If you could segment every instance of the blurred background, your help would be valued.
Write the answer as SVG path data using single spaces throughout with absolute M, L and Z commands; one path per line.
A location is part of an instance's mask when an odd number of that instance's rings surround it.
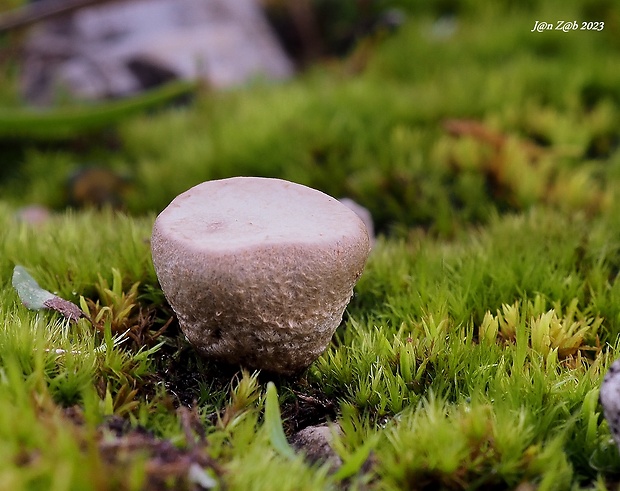
M 36 1 L 0 0 L 0 200 L 13 207 L 19 219 L 36 221 L 68 209 L 112 207 L 134 215 L 159 213 L 177 194 L 202 181 L 239 175 L 280 177 L 314 187 L 336 197 L 352 198 L 371 212 L 379 232 L 401 235 L 412 229 L 449 237 L 470 226 L 484 224 L 493 214 L 518 212 L 538 206 L 591 215 L 616 209 L 620 168 L 620 4 L 612 0 L 541 0 L 484 2 L 448 0 L 43 0 Z M 576 29 L 555 29 L 560 21 Z M 551 28 L 532 31 L 537 24 Z

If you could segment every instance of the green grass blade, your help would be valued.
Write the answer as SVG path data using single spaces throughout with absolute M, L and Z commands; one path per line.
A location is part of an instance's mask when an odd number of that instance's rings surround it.
M 269 382 L 267 386 L 265 406 L 265 421 L 264 423 L 268 433 L 270 441 L 274 449 L 282 456 L 292 460 L 296 458 L 296 455 L 292 448 L 289 444 L 283 430 L 280 409 L 279 409 L 277 389 L 273 383 Z
M 338 480 L 343 480 L 353 476 L 359 471 L 367 460 L 372 450 L 376 443 L 377 438 L 369 438 L 362 446 L 357 449 L 345 460 L 343 464 L 334 475 L 334 478 Z
M 175 82 L 131 98 L 115 101 L 71 108 L 53 109 L 44 111 L 29 109 L 14 109 L 0 108 L 0 139 L 27 139 L 34 138 L 44 140 L 62 140 L 105 128 L 120 121 L 128 116 L 145 111 L 164 104 L 174 99 L 192 92 L 196 88 L 195 84 L 186 82 Z

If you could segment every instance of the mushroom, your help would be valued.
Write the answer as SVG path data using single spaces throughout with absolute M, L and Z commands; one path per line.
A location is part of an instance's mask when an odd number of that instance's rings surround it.
M 154 266 L 163 291 L 178 317 L 181 329 L 197 350 L 205 356 L 226 362 L 283 374 L 293 374 L 309 366 L 325 349 L 339 324 L 370 251 L 369 238 L 365 225 L 355 213 L 337 200 L 315 189 L 279 179 L 252 177 L 237 177 L 201 183 L 175 198 L 155 221 L 151 243 Z

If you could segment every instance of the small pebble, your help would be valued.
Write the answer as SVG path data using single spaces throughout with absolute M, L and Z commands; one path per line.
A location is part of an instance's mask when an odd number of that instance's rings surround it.
M 31 225 L 38 226 L 42 225 L 48 221 L 51 217 L 51 213 L 49 209 L 41 205 L 28 205 L 17 210 L 15 215 L 18 220 L 22 222 L 27 223 Z
M 370 211 L 353 200 L 349 198 L 341 198 L 339 201 L 357 214 L 362 220 L 366 226 L 370 241 L 372 247 L 375 241 L 374 226 L 374 222 Z
M 342 461 L 340 457 L 331 446 L 333 439 L 333 432 L 341 433 L 341 429 L 337 424 L 332 428 L 326 424 L 309 426 L 299 431 L 292 436 L 291 441 L 292 446 L 299 451 L 303 452 L 308 460 L 312 463 L 320 463 L 318 464 L 328 463 L 333 470 L 337 469 L 342 465 Z
M 605 376 L 600 389 L 600 401 L 603 407 L 605 417 L 607 421 L 614 440 L 620 449 L 620 360 L 616 360 L 611 366 Z

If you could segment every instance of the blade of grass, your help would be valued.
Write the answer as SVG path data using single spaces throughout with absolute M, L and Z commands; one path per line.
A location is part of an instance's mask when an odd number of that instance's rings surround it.
M 267 386 L 265 406 L 265 426 L 271 443 L 274 449 L 282 456 L 291 460 L 295 459 L 296 455 L 292 448 L 289 444 L 283 431 L 282 422 L 278 399 L 277 389 L 273 383 L 269 382 Z

